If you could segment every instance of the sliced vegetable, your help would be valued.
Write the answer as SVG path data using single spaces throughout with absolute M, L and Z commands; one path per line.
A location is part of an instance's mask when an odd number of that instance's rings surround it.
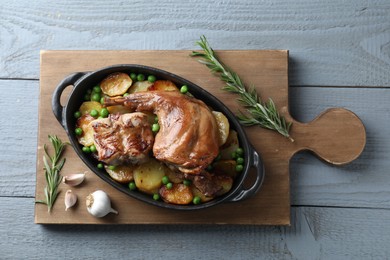
M 226 141 L 229 135 L 230 129 L 230 125 L 228 120 L 224 114 L 220 112 L 216 111 L 212 111 L 213 115 L 216 120 L 219 132 L 219 145 L 222 146 Z
M 113 167 L 105 166 L 105 167 L 106 172 L 110 175 L 111 178 L 120 183 L 128 183 L 134 180 L 133 174 L 135 167 L 136 166 L 124 165 L 120 165 Z
M 221 153 L 221 160 L 227 160 L 232 159 L 231 154 L 237 150 L 238 147 L 239 149 L 239 142 L 237 132 L 233 130 L 231 130 L 230 129 L 229 134 L 225 143 L 221 148 L 220 155 Z
M 146 81 L 137 81 L 132 85 L 128 91 L 130 94 L 138 92 L 147 91 L 149 87 L 150 87 L 154 84 L 152 82 Z
M 179 90 L 175 84 L 171 81 L 167 80 L 156 80 L 152 86 L 147 89 L 150 91 L 179 91 Z
M 184 205 L 191 203 L 193 199 L 193 195 L 191 189 L 187 186 L 183 184 L 173 184 L 171 188 L 169 190 L 166 186 L 162 186 L 159 192 L 163 200 L 169 203 L 175 204 Z
M 81 135 L 77 135 L 78 141 L 81 145 L 86 146 L 90 146 L 94 144 L 94 139 L 93 134 L 94 136 L 94 131 L 92 127 L 92 122 L 96 119 L 88 114 L 86 114 L 82 116 L 77 120 L 76 129 L 81 129 L 81 133 Z M 80 130 L 76 130 L 79 131 L 80 131 Z
M 121 72 L 117 72 L 109 75 L 101 82 L 100 86 L 103 93 L 109 96 L 115 96 L 122 95 L 130 88 L 132 84 L 132 80 L 129 75 L 126 74 Z
M 92 110 L 100 111 L 102 108 L 102 107 L 101 103 L 94 101 L 85 101 L 87 102 L 83 102 L 79 110 L 82 116 L 88 114 L 90 114 Z
M 133 174 L 135 183 L 138 189 L 146 193 L 151 194 L 158 193 L 159 188 L 162 184 L 162 179 L 165 174 L 165 166 L 161 163 L 155 159 L 151 159 L 151 160 L 144 164 L 142 164 L 135 168 Z

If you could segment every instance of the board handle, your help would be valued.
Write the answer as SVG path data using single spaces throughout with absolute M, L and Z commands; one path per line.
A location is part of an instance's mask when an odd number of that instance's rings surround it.
M 88 73 L 84 72 L 78 72 L 69 75 L 60 82 L 55 89 L 52 96 L 52 109 L 54 114 L 56 118 L 62 126 L 64 128 L 66 128 L 66 125 L 64 121 L 63 115 L 63 111 L 64 107 L 61 104 L 61 103 L 60 99 L 63 92 L 68 86 L 72 86 L 74 89 L 74 84 L 82 77 L 86 74 Z
M 245 189 L 243 184 L 242 183 L 239 189 L 239 190 L 232 198 L 228 199 L 228 201 L 233 202 L 241 201 L 253 196 L 254 195 L 258 192 L 263 182 L 264 178 L 264 166 L 261 159 L 259 155 L 254 148 L 251 148 L 250 163 L 248 169 L 252 167 L 256 168 L 256 178 L 254 182 L 250 188 L 246 189 Z

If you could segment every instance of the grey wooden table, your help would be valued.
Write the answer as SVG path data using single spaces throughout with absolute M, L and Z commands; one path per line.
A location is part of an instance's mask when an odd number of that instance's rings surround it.
M 390 2 L 386 0 L 353 0 L 273 1 L 269 0 L 223 1 L 191 0 L 108 1 L 100 0 L 93 1 L 75 0 L 68 1 L 15 0 L 2 2 L 0 6 L 0 88 L 1 92 L 0 143 L 0 259 L 89 259 L 163 259 L 386 259 L 390 258 L 390 61 Z M 344 107 L 353 111 L 361 118 L 366 127 L 367 135 L 366 149 L 356 161 L 344 167 L 329 166 L 307 153 L 296 154 L 291 163 L 291 189 L 292 225 L 288 227 L 268 226 L 85 226 L 44 226 L 34 224 L 35 169 L 37 142 L 39 75 L 39 49 L 91 49 L 95 50 L 148 49 L 195 49 L 194 43 L 202 34 L 206 35 L 215 49 L 290 49 L 290 109 L 295 119 L 308 122 L 328 107 Z

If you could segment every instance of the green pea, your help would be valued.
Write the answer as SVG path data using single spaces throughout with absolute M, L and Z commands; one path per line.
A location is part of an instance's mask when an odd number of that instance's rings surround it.
M 91 101 L 101 102 L 100 101 L 101 98 L 100 93 L 93 93 L 91 96 Z
M 195 196 L 193 199 L 193 204 L 197 205 L 201 203 L 201 198 L 199 196 Z
M 82 135 L 83 131 L 81 128 L 76 128 L 75 130 L 75 134 L 78 136 Z
M 238 158 L 237 157 L 237 153 L 236 152 L 232 152 L 231 154 L 231 158 L 234 159 Z
M 97 166 L 98 169 L 103 169 L 104 167 L 103 163 L 98 163 Z
M 180 89 L 180 92 L 184 94 L 186 94 L 188 91 L 188 86 L 187 85 L 183 85 Z
M 123 96 L 124 97 L 128 96 L 130 94 L 128 93 L 124 93 Z
M 153 195 L 153 200 L 158 201 L 160 199 L 160 195 L 156 193 L 154 194 Z
M 76 119 L 81 117 L 81 112 L 80 111 L 76 111 L 74 114 L 74 116 Z
M 236 153 L 238 156 L 242 156 L 244 154 L 244 150 L 242 148 L 238 148 L 236 149 Z
M 93 153 L 97 151 L 96 146 L 94 145 L 92 145 L 89 147 L 91 152 Z
M 100 115 L 104 118 L 108 117 L 109 113 L 108 109 L 107 108 L 103 108 L 102 110 L 101 108 Z
M 83 152 L 86 153 L 90 153 L 91 151 L 89 147 L 87 146 L 83 146 L 82 149 Z
M 167 176 L 163 176 L 162 179 L 162 183 L 165 185 L 169 183 L 169 177 Z
M 116 166 L 114 165 L 110 165 L 107 167 L 111 170 L 115 170 Z
M 105 98 L 106 97 L 101 97 L 100 99 L 100 103 L 103 104 L 104 104 Z
M 134 81 L 138 80 L 137 79 L 137 74 L 135 73 L 130 73 L 130 78 Z
M 239 172 L 243 171 L 243 165 L 236 165 L 235 170 L 237 171 L 235 172 Z
M 239 156 L 236 160 L 236 161 L 238 165 L 242 165 L 244 162 L 244 158 L 240 157 Z
M 158 123 L 158 116 L 155 116 L 154 121 L 156 123 Z
M 168 189 L 172 189 L 173 187 L 173 183 L 169 182 L 166 184 L 166 188 Z
M 185 186 L 190 186 L 192 182 L 190 181 L 192 180 L 185 179 L 184 178 L 183 183 Z
M 143 74 L 138 74 L 137 77 L 137 81 L 144 81 L 145 79 L 145 75 Z
M 136 188 L 136 185 L 134 181 L 131 181 L 128 185 L 128 186 L 130 190 L 136 190 L 137 186 Z
M 92 91 L 96 93 L 101 93 L 101 90 L 100 86 L 96 85 L 98 86 L 93 87 Z
M 91 116 L 96 118 L 97 116 L 98 118 L 99 112 L 97 110 L 93 109 L 90 111 L 90 114 Z
M 156 81 L 156 77 L 153 75 L 149 75 L 147 79 L 148 81 L 152 83 Z
M 152 131 L 153 133 L 157 133 L 160 129 L 160 127 L 158 123 L 156 123 L 152 125 Z

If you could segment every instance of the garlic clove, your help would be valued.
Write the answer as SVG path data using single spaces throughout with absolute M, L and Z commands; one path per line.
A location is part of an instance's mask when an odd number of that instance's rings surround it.
M 65 211 L 69 210 L 67 209 L 71 207 L 72 207 L 76 204 L 77 200 L 77 195 L 72 192 L 72 190 L 67 190 L 65 194 L 65 208 L 66 206 Z
M 105 216 L 110 213 L 118 214 L 118 211 L 114 210 L 111 206 L 111 202 L 109 197 L 105 192 L 101 190 L 98 190 L 88 195 L 86 199 L 86 204 L 88 212 L 92 215 L 99 218 Z
M 84 173 L 80 173 L 72 174 L 63 177 L 63 183 L 68 184 L 70 186 L 76 186 L 80 184 L 84 181 L 85 177 L 85 171 Z

